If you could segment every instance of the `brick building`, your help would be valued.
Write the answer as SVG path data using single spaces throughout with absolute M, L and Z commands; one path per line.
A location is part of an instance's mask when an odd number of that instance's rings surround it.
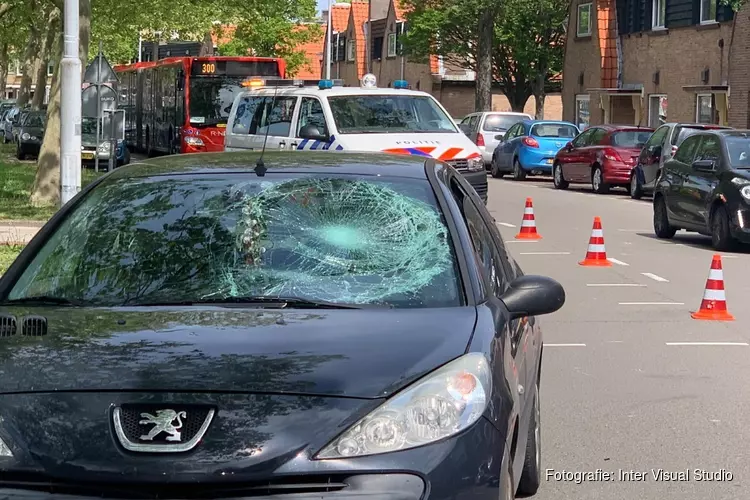
M 0 97 L 0 99 L 16 99 L 21 85 L 22 74 L 20 62 L 16 61 L 11 63 L 9 68 L 6 82 L 5 95 Z M 47 80 L 45 90 L 45 97 L 43 102 L 47 103 L 48 99 L 52 76 L 54 71 L 54 65 L 49 63 L 47 70 Z M 34 83 L 32 83 L 31 88 L 30 99 L 36 91 L 36 87 Z M 37 75 L 37 68 L 34 68 L 32 75 Z
M 634 124 L 656 126 L 667 121 L 712 123 L 743 127 L 748 125 L 748 92 L 750 88 L 750 72 L 747 65 L 750 60 L 750 18 L 746 9 L 737 14 L 718 0 L 572 0 L 563 74 L 563 118 L 584 125 L 608 123 Z

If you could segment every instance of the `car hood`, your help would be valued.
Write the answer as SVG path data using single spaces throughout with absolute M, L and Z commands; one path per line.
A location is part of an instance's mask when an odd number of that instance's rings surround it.
M 733 169 L 727 173 L 731 174 L 726 177 L 729 181 L 733 178 L 737 177 L 750 181 L 750 170 L 742 169 Z
M 33 313 L 47 318 L 47 334 L 43 337 L 27 337 L 20 334 L 0 338 L 0 394 L 63 391 L 199 391 L 312 394 L 370 398 L 387 396 L 419 377 L 465 352 L 475 325 L 476 312 L 473 307 L 434 309 L 283 310 L 227 307 L 89 309 L 56 307 L 48 309 L 35 308 Z M 10 309 L 19 318 L 31 311 Z

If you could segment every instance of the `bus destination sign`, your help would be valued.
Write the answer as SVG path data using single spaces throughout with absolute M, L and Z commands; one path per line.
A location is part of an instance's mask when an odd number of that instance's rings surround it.
M 191 75 L 198 76 L 234 76 L 239 77 L 256 76 L 260 77 L 265 76 L 280 76 L 279 73 L 277 62 L 273 61 L 242 61 L 201 59 L 192 61 Z

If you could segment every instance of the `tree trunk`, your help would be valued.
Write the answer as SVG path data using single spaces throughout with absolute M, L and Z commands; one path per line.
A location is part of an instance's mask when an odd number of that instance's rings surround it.
M 525 106 L 532 93 L 531 87 L 526 83 L 515 83 L 504 90 L 506 96 L 513 112 L 524 112 Z
M 35 93 L 31 104 L 33 109 L 39 110 L 44 103 L 48 74 L 47 70 L 51 59 L 52 50 L 56 38 L 59 34 L 59 12 L 54 7 L 48 18 L 45 37 L 41 40 L 40 55 L 40 64 L 34 81 L 35 89 Z
M 544 120 L 544 107 L 546 98 L 545 85 L 546 78 L 545 77 L 545 73 L 539 72 L 536 77 L 535 80 L 532 84 L 533 94 L 535 98 L 536 109 L 535 110 L 535 118 L 538 120 Z
M 492 63 L 492 50 L 494 39 L 494 12 L 488 8 L 481 13 L 479 21 L 479 32 L 477 48 L 477 65 L 475 99 L 475 111 L 491 111 L 492 103 L 492 82 L 493 78 Z
M 9 52 L 9 43 L 7 41 L 0 43 L 0 99 L 4 99 L 5 97 L 7 80 L 9 65 L 10 64 L 8 52 Z
M 38 168 L 31 196 L 31 203 L 36 206 L 54 204 L 59 204 L 60 200 L 60 85 L 59 77 L 60 64 L 57 63 L 54 73 L 47 113 L 47 121 L 44 138 L 39 157 Z M 80 39 L 79 52 L 82 62 L 82 72 L 85 70 L 90 42 L 91 16 L 91 0 L 80 0 L 79 35 Z M 58 52 L 62 50 L 63 45 L 61 35 Z M 59 56 L 54 60 L 59 60 Z
M 26 105 L 30 99 L 31 85 L 37 59 L 39 40 L 39 33 L 37 29 L 32 23 L 29 27 L 28 39 L 22 64 L 22 74 L 20 86 L 18 94 L 17 105 L 22 106 Z
M 204 36 L 199 54 L 199 56 L 214 56 L 214 46 L 211 32 L 209 30 Z

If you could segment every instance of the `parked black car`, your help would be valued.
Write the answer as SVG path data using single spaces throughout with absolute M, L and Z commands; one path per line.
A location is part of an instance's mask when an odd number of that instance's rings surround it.
M 555 312 L 566 300 L 562 286 L 547 277 L 524 275 L 509 253 L 484 203 L 458 171 L 435 160 L 404 156 L 283 152 L 266 153 L 264 166 L 255 167 L 257 152 L 169 156 L 117 169 L 89 185 L 47 223 L 0 280 L 0 338 L 5 354 L 0 363 L 0 426 L 3 497 L 14 498 L 31 490 L 100 498 L 125 491 L 145 497 L 180 498 L 300 494 L 300 498 L 482 499 L 509 500 L 517 492 L 535 494 L 541 480 L 539 390 L 543 342 L 537 315 Z
M 718 250 L 727 250 L 737 241 L 750 244 L 750 130 L 718 130 L 703 132 L 690 136 L 681 144 L 672 160 L 665 164 L 656 186 L 653 203 L 654 211 L 654 230 L 658 238 L 672 238 L 679 228 L 712 236 L 713 247 Z
M 16 157 L 20 160 L 24 160 L 28 156 L 38 157 L 40 151 L 44 135 L 46 120 L 46 111 L 32 111 L 25 116 L 19 127 L 16 145 Z

